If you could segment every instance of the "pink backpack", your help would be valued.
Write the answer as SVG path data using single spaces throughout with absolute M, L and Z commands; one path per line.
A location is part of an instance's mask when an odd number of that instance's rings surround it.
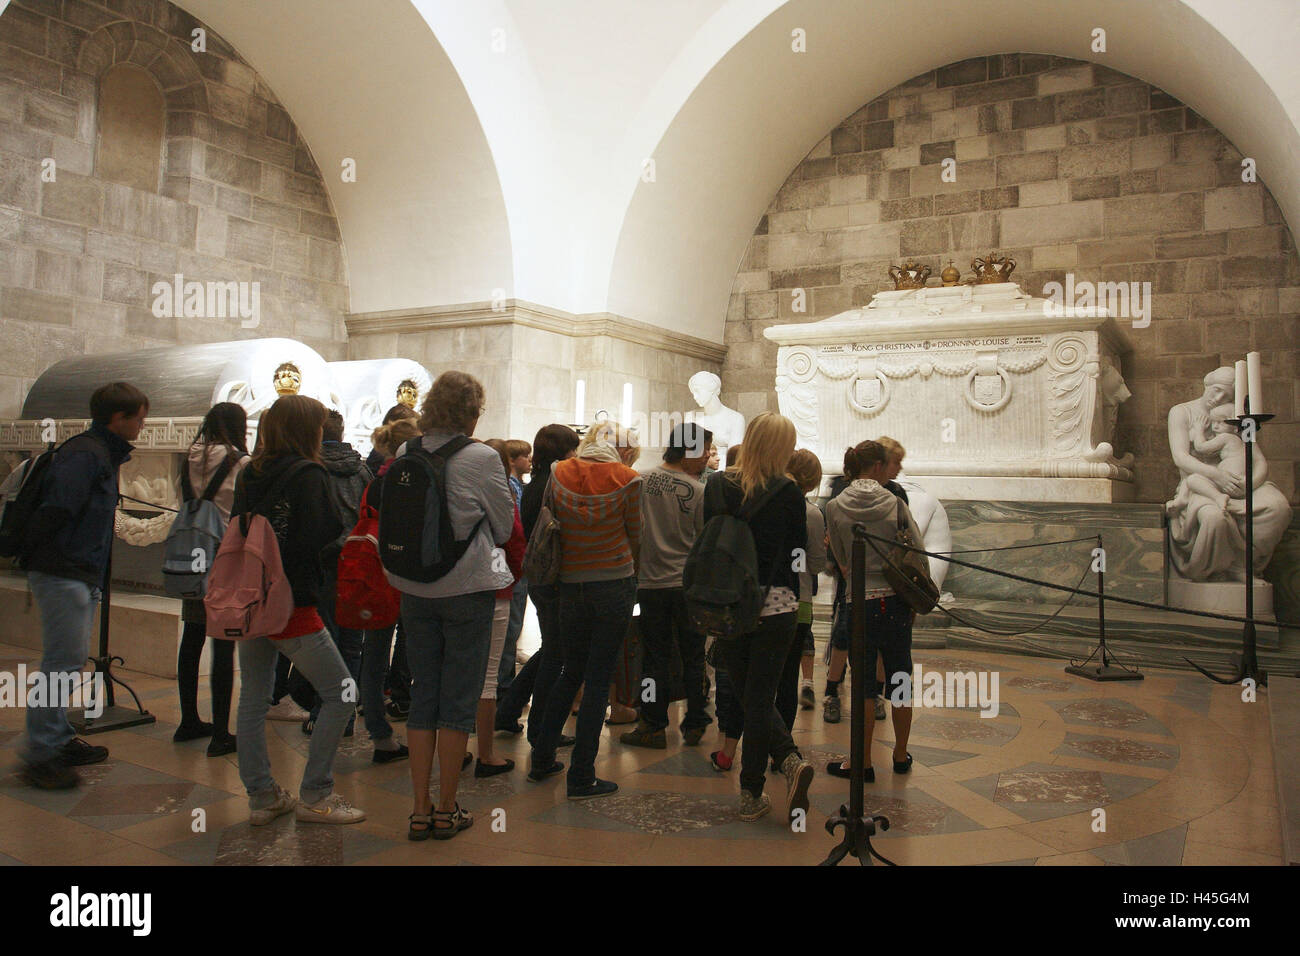
M 239 641 L 278 634 L 286 627 L 294 609 L 292 589 L 283 569 L 279 545 L 273 528 L 265 516 L 253 510 L 231 519 L 212 565 L 204 598 L 207 632 L 213 637 Z M 289 467 L 263 499 L 265 505 L 273 504 L 292 476 L 312 463 L 303 461 Z

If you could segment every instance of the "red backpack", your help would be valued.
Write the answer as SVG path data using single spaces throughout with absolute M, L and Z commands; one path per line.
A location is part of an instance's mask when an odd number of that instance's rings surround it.
M 378 541 L 378 513 L 368 505 L 368 487 L 360 502 L 358 522 L 345 540 L 338 561 L 335 619 L 339 627 L 360 630 L 382 630 L 392 627 L 397 621 L 400 611 L 400 592 L 389 584 L 379 556 Z

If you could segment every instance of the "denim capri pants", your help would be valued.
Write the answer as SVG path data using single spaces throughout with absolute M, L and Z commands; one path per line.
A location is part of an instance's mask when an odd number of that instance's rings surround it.
M 403 593 L 401 600 L 401 616 L 407 639 L 407 657 L 412 680 L 408 728 L 415 730 L 445 729 L 469 733 L 475 732 L 477 707 L 484 686 L 490 648 L 495 592 L 490 590 L 446 597 L 426 598 Z

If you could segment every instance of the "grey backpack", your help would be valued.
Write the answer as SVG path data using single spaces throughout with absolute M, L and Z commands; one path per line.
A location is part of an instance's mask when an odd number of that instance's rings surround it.
M 523 576 L 533 583 L 540 585 L 551 585 L 558 582 L 562 563 L 562 552 L 559 523 L 554 514 L 554 477 L 552 474 L 543 493 L 543 501 L 526 548 L 523 566 Z
M 207 577 L 226 529 L 220 510 L 212 500 L 233 467 L 232 455 L 228 454 L 207 485 L 201 497 L 195 498 L 188 474 L 188 464 L 183 465 L 181 478 L 183 502 L 164 543 L 163 575 L 165 591 L 170 597 L 200 599 L 205 596 Z

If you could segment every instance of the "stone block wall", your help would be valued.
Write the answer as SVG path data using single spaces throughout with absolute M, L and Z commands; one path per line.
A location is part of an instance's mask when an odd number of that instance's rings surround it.
M 868 303 L 874 293 L 893 287 L 886 270 L 910 257 L 933 268 L 932 285 L 950 260 L 968 276 L 971 258 L 998 251 L 1018 260 L 1013 279 L 1034 296 L 1050 281 L 1150 281 L 1153 295 L 1151 326 L 1128 329 L 1135 346 L 1123 369 L 1133 397 L 1120 408 L 1116 448 L 1138 456 L 1138 501 L 1161 501 L 1172 496 L 1178 477 L 1167 452 L 1167 409 L 1200 393 L 1203 374 L 1254 349 L 1263 353 L 1268 409 L 1279 416 L 1262 435 L 1272 480 L 1295 503 L 1300 482 L 1300 368 L 1300 265 L 1293 237 L 1267 187 L 1269 169 L 1257 169 L 1259 183 L 1242 182 L 1242 154 L 1195 112 L 1156 87 L 1098 65 L 1033 53 L 969 59 L 926 73 L 875 99 L 844 120 L 795 168 L 758 224 L 733 286 L 726 327 L 723 399 L 749 416 L 777 406 L 774 385 L 777 347 L 761 334 L 772 325 L 818 320 Z M 955 159 L 955 182 L 942 179 L 943 159 Z M 805 311 L 795 312 L 801 288 Z
M 13 0 L 0 19 L 0 327 L 6 347 L 0 351 L 0 417 L 16 415 L 34 378 L 60 358 L 158 345 L 278 336 L 298 338 L 331 359 L 343 357 L 347 300 L 346 262 L 336 221 L 316 162 L 274 93 L 222 38 L 165 0 Z M 165 101 L 165 130 L 156 191 L 110 182 L 97 176 L 98 77 L 123 62 L 140 67 L 152 77 Z M 180 273 L 186 281 L 259 282 L 261 324 L 246 330 L 232 318 L 158 318 L 151 312 L 153 283 Z M 193 30 L 205 28 L 206 53 L 191 50 Z M 56 180 L 42 182 L 42 162 L 53 159 Z
M 532 440 L 538 428 L 551 423 L 574 424 L 577 380 L 585 382 L 585 418 L 590 422 L 602 408 L 614 419 L 621 418 L 624 384 L 632 384 L 633 409 L 646 423 L 665 422 L 670 415 L 682 416 L 696 407 L 685 382 L 700 369 L 721 373 L 719 350 L 705 343 L 658 342 L 640 326 L 608 315 L 584 320 L 512 302 L 503 316 L 491 315 L 490 307 L 470 308 L 458 315 L 445 310 L 430 316 L 375 317 L 349 323 L 348 359 L 365 359 L 400 355 L 423 364 L 434 377 L 453 368 L 476 375 L 486 388 L 486 410 L 475 435 Z M 641 434 L 644 448 L 639 469 L 657 462 L 662 450 L 656 428 Z

